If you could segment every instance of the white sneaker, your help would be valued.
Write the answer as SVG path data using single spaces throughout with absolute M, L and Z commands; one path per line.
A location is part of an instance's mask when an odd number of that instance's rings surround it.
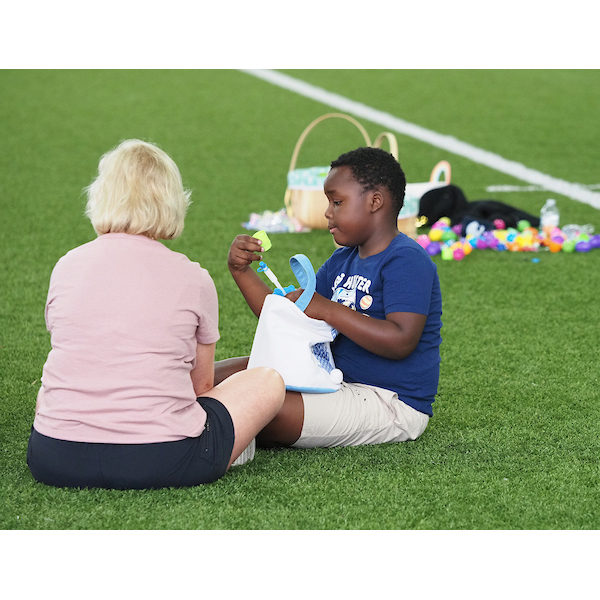
M 246 462 L 250 462 L 254 458 L 255 454 L 256 442 L 254 438 L 249 445 L 231 465 L 231 467 L 238 466 L 245 464 Z

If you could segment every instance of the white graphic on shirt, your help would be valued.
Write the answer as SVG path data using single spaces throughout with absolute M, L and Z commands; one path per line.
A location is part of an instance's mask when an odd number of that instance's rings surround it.
M 348 290 L 340 287 L 335 290 L 332 299 L 335 302 L 340 303 L 353 309 L 356 310 L 356 289 Z
M 360 301 L 360 306 L 363 310 L 367 310 L 371 306 L 373 299 L 369 294 L 371 284 L 371 280 L 366 278 L 361 275 L 352 275 L 347 277 L 344 282 L 345 272 L 336 277 L 332 288 L 333 292 L 331 300 L 340 303 L 357 311 L 357 291 L 363 292 L 363 296 Z

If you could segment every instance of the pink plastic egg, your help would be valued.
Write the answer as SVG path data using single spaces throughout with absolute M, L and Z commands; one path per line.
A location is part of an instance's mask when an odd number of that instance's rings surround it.
M 424 234 L 422 234 L 418 236 L 416 240 L 418 244 L 424 248 L 425 248 L 429 245 L 431 241 L 428 235 Z
M 461 248 L 456 248 L 453 252 L 453 256 L 454 260 L 460 261 L 461 260 L 465 257 L 465 253 L 463 249 Z

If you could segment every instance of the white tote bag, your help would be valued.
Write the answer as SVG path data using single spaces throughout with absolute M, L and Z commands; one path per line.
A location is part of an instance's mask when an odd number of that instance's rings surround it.
M 343 376 L 340 370 L 336 369 L 330 347 L 337 333 L 330 325 L 323 321 L 310 318 L 303 312 L 315 292 L 315 276 L 313 267 L 305 255 L 296 255 L 290 259 L 290 265 L 304 292 L 295 303 L 281 295 L 273 294 L 266 297 L 258 322 L 249 359 L 248 368 L 264 366 L 271 367 L 280 373 L 288 390 L 311 393 L 326 393 L 336 391 L 340 388 Z

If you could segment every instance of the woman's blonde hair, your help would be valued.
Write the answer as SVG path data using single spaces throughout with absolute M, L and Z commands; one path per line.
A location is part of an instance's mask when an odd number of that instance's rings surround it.
M 101 157 L 98 169 L 98 176 L 85 190 L 88 198 L 85 212 L 97 234 L 114 233 L 142 234 L 155 239 L 174 239 L 182 233 L 186 211 L 190 203 L 191 192 L 184 190 L 179 169 L 171 158 L 154 144 L 134 139 L 124 141 Z

